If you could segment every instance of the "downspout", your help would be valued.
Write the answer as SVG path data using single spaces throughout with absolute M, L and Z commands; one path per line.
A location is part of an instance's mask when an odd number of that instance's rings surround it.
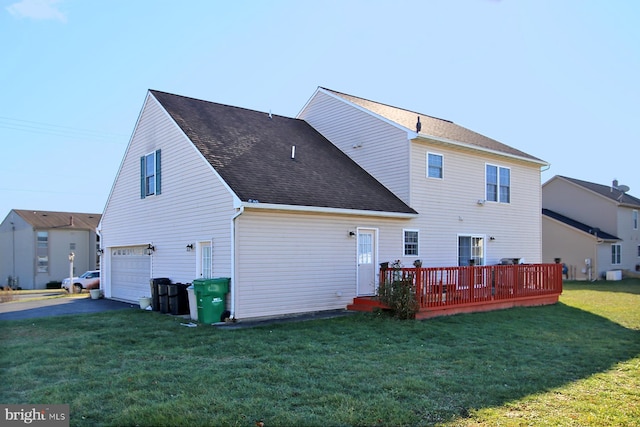
M 231 223 L 232 238 L 231 241 L 231 278 L 230 297 L 231 301 L 230 310 L 230 315 L 231 319 L 235 319 L 235 305 L 236 263 L 236 220 L 244 211 L 244 207 L 245 206 L 241 205 L 236 213 L 232 216 Z

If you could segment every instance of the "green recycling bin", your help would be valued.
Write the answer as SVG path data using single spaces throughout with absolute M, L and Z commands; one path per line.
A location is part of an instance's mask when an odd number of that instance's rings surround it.
M 197 303 L 198 322 L 211 324 L 223 321 L 221 318 L 225 310 L 226 304 L 226 295 L 229 289 L 230 278 L 213 278 L 209 279 L 197 279 L 193 281 L 194 290 Z

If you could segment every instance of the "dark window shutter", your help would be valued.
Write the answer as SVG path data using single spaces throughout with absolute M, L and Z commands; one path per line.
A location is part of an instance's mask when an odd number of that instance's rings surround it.
M 161 151 L 159 148 L 155 153 L 155 163 L 156 167 L 155 174 L 155 194 L 157 195 L 161 194 Z
M 146 197 L 146 187 L 145 183 L 146 179 L 145 164 L 145 156 L 142 156 L 140 160 L 140 178 L 141 192 L 140 194 L 142 200 Z

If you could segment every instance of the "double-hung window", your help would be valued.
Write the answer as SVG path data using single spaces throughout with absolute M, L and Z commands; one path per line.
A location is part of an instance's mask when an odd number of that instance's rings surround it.
M 419 234 L 418 230 L 404 230 L 403 237 L 404 256 L 419 256 Z
M 140 169 L 141 191 L 141 198 L 153 195 L 159 195 L 161 192 L 161 155 L 161 150 L 156 150 L 156 151 L 148 154 L 140 158 Z
M 616 265 L 620 264 L 621 262 L 621 245 L 619 244 L 612 244 L 611 249 L 611 264 Z
M 431 153 L 427 153 L 427 177 L 432 178 L 443 179 L 443 156 L 439 154 Z
M 638 216 L 638 210 L 633 210 L 632 213 L 632 224 L 633 230 L 637 230 L 638 228 L 639 217 Z
M 504 203 L 510 203 L 510 169 L 508 168 L 487 164 L 486 167 L 486 200 L 488 201 Z

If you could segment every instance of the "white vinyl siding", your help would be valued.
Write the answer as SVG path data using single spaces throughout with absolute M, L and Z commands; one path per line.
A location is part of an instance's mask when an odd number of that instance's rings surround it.
M 498 264 L 503 257 L 523 258 L 529 263 L 541 262 L 541 194 L 539 165 L 517 160 L 511 160 L 445 144 L 437 141 L 414 141 L 412 151 L 412 207 L 419 213 L 419 217 L 403 227 L 422 230 L 420 237 L 420 257 L 424 267 L 458 265 L 458 234 L 486 236 L 485 265 Z M 510 204 L 496 203 L 478 204 L 478 200 L 485 199 L 485 167 L 487 163 L 500 164 L 510 169 L 512 178 L 511 183 L 512 196 Z M 430 179 L 425 177 L 425 160 L 427 152 L 436 152 L 446 157 L 446 180 Z M 406 266 L 414 260 L 402 260 Z M 488 236 L 494 236 L 496 240 L 488 241 Z
M 298 116 L 306 121 L 401 199 L 409 204 L 410 183 L 409 158 L 409 143 L 407 139 L 407 132 L 400 129 L 381 119 L 350 105 L 343 100 L 335 98 L 319 91 L 317 94 Z
M 380 257 L 372 262 L 390 261 L 402 257 L 402 226 L 405 220 L 355 216 L 251 210 L 247 207 L 243 214 L 238 217 L 236 227 L 236 281 L 237 285 L 236 304 L 236 316 L 240 319 L 324 310 L 343 309 L 356 296 L 357 288 L 358 238 L 349 235 L 349 230 L 376 227 L 379 237 L 377 246 L 363 250 L 366 261 L 377 252 Z M 415 257 L 407 259 L 407 264 L 413 263 Z M 378 268 L 376 264 L 376 284 Z
M 152 256 L 152 266 L 149 278 L 166 277 L 175 282 L 189 283 L 197 277 L 196 251 L 188 252 L 185 248 L 188 243 L 209 240 L 214 241 L 212 274 L 218 277 L 231 277 L 231 243 L 232 217 L 236 212 L 233 195 L 208 163 L 153 98 L 149 95 L 122 163 L 107 203 L 101 223 L 104 232 L 102 244 L 104 248 L 153 244 L 156 249 Z M 162 148 L 162 197 L 140 198 L 140 157 Z M 103 257 L 103 270 L 109 271 L 108 257 Z M 105 277 L 103 283 L 109 283 L 109 277 Z

